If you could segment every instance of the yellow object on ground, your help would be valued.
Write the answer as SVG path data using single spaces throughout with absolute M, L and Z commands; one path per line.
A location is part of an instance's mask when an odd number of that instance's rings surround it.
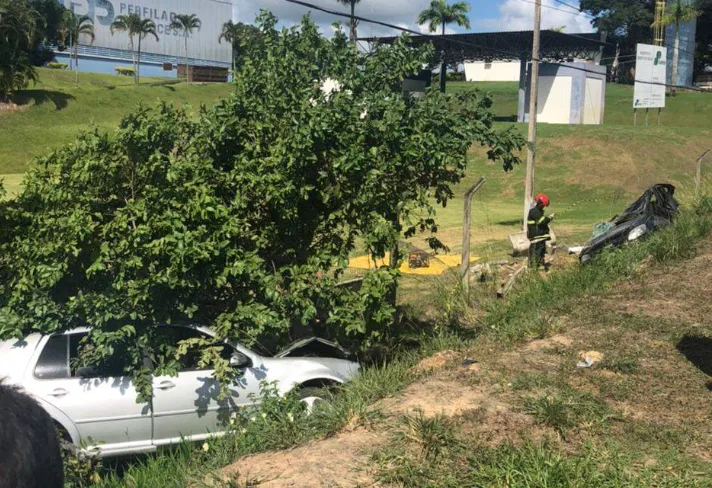
M 439 255 L 435 256 L 430 256 L 430 266 L 422 268 L 409 268 L 406 258 L 400 268 L 401 274 L 418 275 L 440 275 L 452 268 L 460 266 L 461 262 L 461 256 L 451 255 Z M 370 256 L 366 255 L 356 257 L 350 260 L 349 267 L 352 268 L 369 270 L 388 265 L 390 258 L 390 254 L 386 252 L 386 256 L 382 259 L 373 260 Z M 480 259 L 479 257 L 471 257 L 470 264 L 474 263 Z

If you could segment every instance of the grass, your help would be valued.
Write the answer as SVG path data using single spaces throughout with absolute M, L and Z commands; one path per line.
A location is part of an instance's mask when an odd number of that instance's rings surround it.
M 116 129 L 121 117 L 141 103 L 153 105 L 162 100 L 181 106 L 190 106 L 197 110 L 201 104 L 211 105 L 219 98 L 231 93 L 231 84 L 192 84 L 178 83 L 174 80 L 144 78 L 138 87 L 134 86 L 132 78 L 115 75 L 81 74 L 79 84 L 74 84 L 74 72 L 38 68 L 39 82 L 28 90 L 19 93 L 16 98 L 18 102 L 32 104 L 28 109 L 0 116 L 0 174 L 6 181 L 11 192 L 18 191 L 22 174 L 32 159 L 73 140 L 81 132 L 93 126 L 106 130 Z

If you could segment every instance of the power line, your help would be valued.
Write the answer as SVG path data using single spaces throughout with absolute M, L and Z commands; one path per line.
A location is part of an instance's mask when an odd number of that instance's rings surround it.
M 423 37 L 441 40 L 442 36 L 426 34 L 400 26 L 380 21 L 359 16 L 354 16 L 355 19 L 364 22 L 384 26 L 398 31 L 411 33 Z M 283 1 L 319 11 L 340 17 L 351 18 L 350 14 L 331 10 L 300 0 L 283 0 Z M 519 58 L 521 54 L 509 52 L 505 50 L 487 47 L 471 42 L 449 38 L 448 41 L 457 44 L 494 51 L 507 55 L 513 59 Z M 661 83 L 636 80 L 638 83 L 684 89 L 701 92 L 710 93 L 704 90 L 690 86 Z M 557 62 L 551 62 L 550 64 L 564 67 L 575 70 L 598 75 L 601 76 L 600 72 L 594 71 Z M 524 2 L 529 0 L 520 0 Z
M 589 14 L 585 14 L 580 8 L 573 5 L 565 2 L 562 0 L 554 0 L 556 3 L 572 8 L 570 9 L 574 9 L 577 13 L 582 13 L 585 15 L 590 16 Z
M 571 15 L 582 16 L 590 19 L 591 20 L 595 20 L 595 17 L 591 16 L 591 15 L 581 11 L 574 12 L 556 7 L 555 6 L 542 4 L 542 7 L 557 11 Z M 535 2 L 530 0 L 519 0 L 523 2 L 535 5 Z M 564 4 L 570 6 L 572 5 Z

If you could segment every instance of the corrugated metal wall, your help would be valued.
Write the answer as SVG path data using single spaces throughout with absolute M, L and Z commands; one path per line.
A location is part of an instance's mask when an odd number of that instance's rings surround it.
M 231 47 L 229 43 L 218 42 L 223 23 L 232 19 L 232 2 L 223 0 L 58 0 L 79 15 L 87 15 L 94 20 L 96 38 L 92 46 L 126 50 L 130 47 L 127 33 L 119 32 L 111 33 L 110 26 L 117 16 L 138 12 L 144 18 L 150 18 L 156 23 L 159 42 L 151 36 L 142 41 L 141 52 L 181 57 L 185 55 L 185 38 L 179 33 L 167 28 L 176 14 L 196 14 L 202 21 L 202 29 L 194 32 L 188 40 L 188 54 L 190 58 L 231 63 Z M 89 44 L 88 39 L 81 39 L 82 43 Z

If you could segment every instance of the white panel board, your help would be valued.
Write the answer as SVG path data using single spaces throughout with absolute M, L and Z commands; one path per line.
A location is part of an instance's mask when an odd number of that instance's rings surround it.
M 482 61 L 464 62 L 466 81 L 480 82 L 501 81 L 519 81 L 520 73 L 520 62 L 497 61 L 489 63 Z
M 569 76 L 539 77 L 538 121 L 545 123 L 570 124 L 572 85 L 572 78 Z
M 637 48 L 635 82 L 633 103 L 635 108 L 661 108 L 665 107 L 665 101 L 667 61 L 667 50 L 663 47 L 638 43 Z
M 127 50 L 129 46 L 128 34 L 124 32 L 111 33 L 110 26 L 117 16 L 137 12 L 144 18 L 149 18 L 155 22 L 159 39 L 158 43 L 152 36 L 142 40 L 141 52 L 181 57 L 185 56 L 185 39 L 181 33 L 169 29 L 169 25 L 176 14 L 196 14 L 202 22 L 202 29 L 193 33 L 188 40 L 188 56 L 192 58 L 231 63 L 231 48 L 230 43 L 218 41 L 224 23 L 232 19 L 232 2 L 224 0 L 58 0 L 79 15 L 87 15 L 93 19 L 96 39 L 92 45 L 100 47 Z M 80 43 L 89 45 L 88 39 L 82 39 Z
M 602 109 L 601 105 L 603 94 L 603 80 L 594 78 L 588 78 L 587 76 L 585 87 L 584 116 L 583 124 L 598 125 L 602 123 L 601 119 Z

